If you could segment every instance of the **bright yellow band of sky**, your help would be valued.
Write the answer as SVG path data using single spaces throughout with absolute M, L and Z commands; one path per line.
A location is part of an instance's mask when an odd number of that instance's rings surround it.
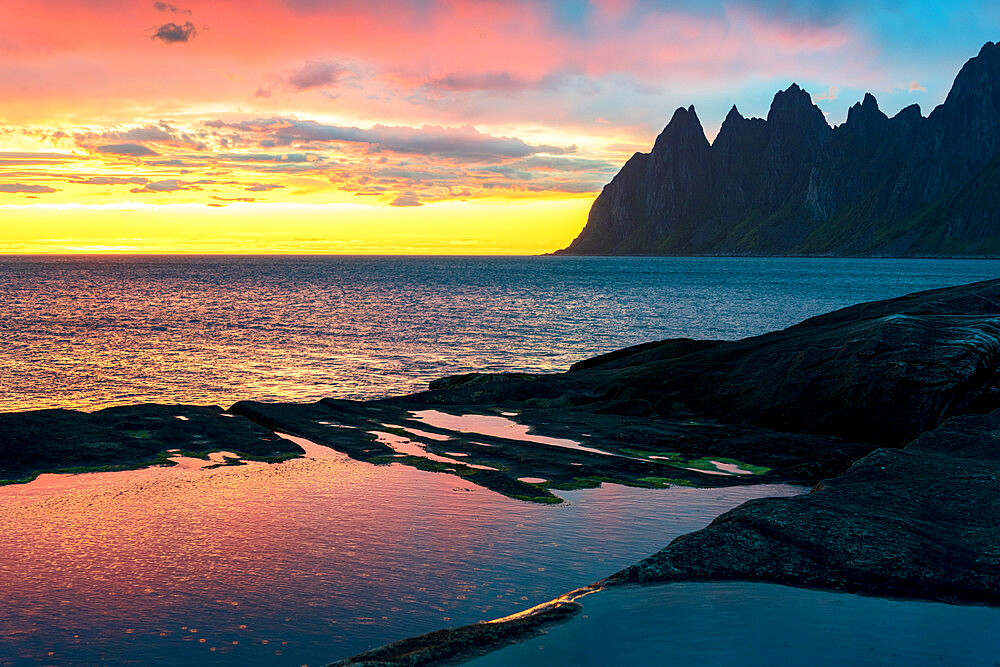
M 533 200 L 485 200 L 429 203 L 419 207 L 401 208 L 364 204 L 299 204 L 277 203 L 231 204 L 219 209 L 197 204 L 165 204 L 91 205 L 44 204 L 0 206 L 0 253 L 174 253 L 277 254 L 539 254 L 565 247 L 581 230 L 593 197 L 578 196 L 563 199 Z

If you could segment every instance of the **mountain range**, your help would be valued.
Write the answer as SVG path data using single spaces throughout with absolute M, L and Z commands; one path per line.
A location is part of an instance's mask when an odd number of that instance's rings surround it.
M 918 105 L 907 106 L 890 119 L 870 93 L 850 108 L 845 122 L 832 128 L 806 91 L 795 84 L 775 95 L 766 119 L 743 117 L 734 105 L 713 142 L 709 143 L 693 107 L 678 108 L 649 153 L 635 153 L 595 200 L 582 233 L 558 255 L 766 255 L 901 256 L 1000 256 L 1000 44 L 989 42 L 961 68 L 945 101 L 924 118 Z

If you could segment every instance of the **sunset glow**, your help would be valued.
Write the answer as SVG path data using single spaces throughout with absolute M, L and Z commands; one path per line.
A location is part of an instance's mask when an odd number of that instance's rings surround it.
M 291 0 L 157 2 L 49 0 L 39 3 L 4 1 L 0 38 L 0 252 L 539 253 L 565 246 L 583 226 L 590 201 L 634 151 L 647 149 L 675 106 L 695 104 L 710 137 L 735 100 L 746 115 L 765 115 L 772 92 L 794 79 L 809 90 L 834 124 L 865 91 L 874 90 L 889 113 L 916 101 L 927 111 L 943 99 L 957 64 L 1000 25 L 1000 10 L 975 3 L 935 23 L 929 10 L 912 19 L 901 2 L 896 13 L 845 3 L 784 2 L 780 11 L 737 1 L 706 9 L 698 4 L 603 0 L 588 2 L 375 2 Z

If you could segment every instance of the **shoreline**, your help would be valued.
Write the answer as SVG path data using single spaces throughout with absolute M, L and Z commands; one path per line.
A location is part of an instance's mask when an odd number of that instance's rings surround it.
M 552 491 L 614 483 L 655 488 L 678 485 L 714 487 L 780 482 L 815 485 L 802 497 L 753 500 L 717 518 L 708 528 L 679 537 L 657 553 L 601 582 L 605 585 L 681 581 L 757 581 L 876 595 L 1000 605 L 1000 553 L 993 547 L 1000 534 L 988 519 L 1000 510 L 1000 279 L 855 305 L 811 318 L 786 329 L 734 341 L 667 340 L 642 344 L 580 362 L 563 373 L 469 374 L 438 379 L 423 393 L 365 401 L 323 400 L 309 404 L 240 402 L 229 408 L 148 404 L 86 413 L 64 410 L 0 413 L 5 476 L 60 465 L 59 455 L 90 464 L 148 463 L 168 448 L 194 453 L 223 450 L 251 457 L 301 457 L 301 448 L 276 433 L 303 438 L 373 464 L 397 463 L 450 474 L 516 499 L 546 503 L 562 502 Z M 421 650 L 454 651 L 454 642 L 508 640 L 541 626 L 529 614 L 421 637 Z M 568 600 L 537 613 L 542 619 L 565 618 L 578 602 Z

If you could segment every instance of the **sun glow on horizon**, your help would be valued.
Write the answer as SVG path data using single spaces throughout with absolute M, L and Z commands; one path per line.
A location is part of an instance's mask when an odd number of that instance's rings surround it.
M 944 26 L 927 20 L 931 0 L 906 0 L 890 31 L 884 11 L 866 6 L 794 0 L 777 8 L 745 0 L 722 3 L 643 3 L 608 1 L 449 0 L 337 3 L 318 0 L 194 0 L 172 3 L 145 1 L 7 0 L 0 35 L 0 252 L 228 252 L 539 253 L 566 246 L 586 222 L 587 205 L 635 151 L 646 151 L 675 108 L 694 104 L 711 137 L 734 102 L 747 117 L 765 115 L 772 93 L 797 80 L 815 94 L 833 123 L 867 90 L 879 92 L 886 111 L 941 100 L 971 44 L 994 38 L 1000 16 L 995 10 L 953 12 Z
M 218 210 L 198 204 L 146 204 L 122 205 L 48 204 L 32 206 L 0 206 L 0 219 L 12 222 L 0 243 L 1 254 L 378 254 L 382 255 L 491 254 L 541 254 L 566 246 L 580 230 L 591 200 L 587 197 L 545 200 L 481 200 L 469 202 L 442 202 L 402 209 L 366 204 L 259 204 L 237 203 Z M 142 236 L 136 236 L 136 229 L 147 230 Z

